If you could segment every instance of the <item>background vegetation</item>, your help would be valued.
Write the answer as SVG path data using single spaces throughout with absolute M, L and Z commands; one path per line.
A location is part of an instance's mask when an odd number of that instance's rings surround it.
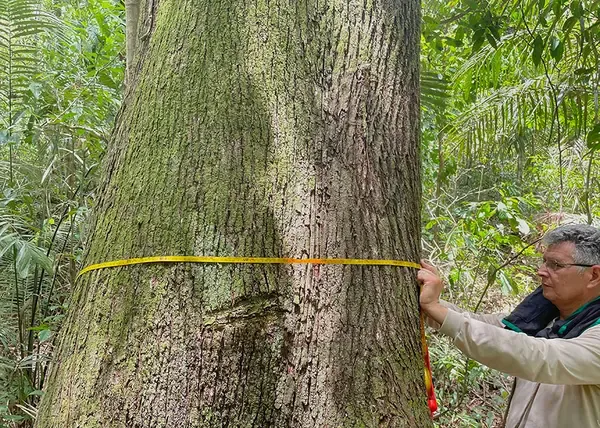
M 592 222 L 600 215 L 600 204 L 593 196 L 598 190 L 598 162 L 596 152 L 600 147 L 600 127 L 598 89 L 600 62 L 598 53 L 600 1 L 570 0 L 449 0 L 423 0 L 422 70 L 423 248 L 448 279 L 446 298 L 469 310 L 505 312 L 536 284 L 536 242 L 549 225 L 567 221 Z M 87 216 L 93 211 L 97 172 L 120 103 L 124 73 L 124 7 L 120 0 L 0 0 L 0 428 L 32 426 L 56 336 L 67 306 L 69 293 L 79 266 Z M 440 427 L 493 427 L 499 422 L 511 380 L 471 361 L 466 361 L 444 338 L 431 335 L 431 350 L 440 411 L 437 422 Z
M 87 217 L 93 204 L 94 192 L 97 182 L 97 166 L 102 156 L 120 101 L 123 77 L 124 13 L 120 1 L 64 1 L 0 0 L 0 427 L 30 426 L 35 418 L 56 333 L 59 329 L 68 303 L 68 296 L 78 268 Z

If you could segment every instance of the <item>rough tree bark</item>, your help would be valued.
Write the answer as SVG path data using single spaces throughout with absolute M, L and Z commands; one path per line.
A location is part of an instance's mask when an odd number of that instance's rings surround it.
M 186 255 L 419 259 L 420 200 L 418 86 L 419 1 L 415 0 L 142 0 L 132 80 L 105 160 L 104 182 L 84 264 L 141 256 Z M 427 408 L 419 337 L 417 291 L 414 269 L 370 266 L 234 265 L 160 264 L 99 270 L 85 275 L 77 282 L 36 427 L 431 427 Z

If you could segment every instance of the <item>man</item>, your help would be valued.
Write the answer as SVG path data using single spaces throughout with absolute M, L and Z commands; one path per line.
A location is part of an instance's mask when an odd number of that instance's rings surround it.
M 438 324 L 440 332 L 452 338 L 456 346 L 466 355 L 481 363 L 517 378 L 508 408 L 505 424 L 506 428 L 583 428 L 600 427 L 600 230 L 588 225 L 570 225 L 557 228 L 545 236 L 546 249 L 538 273 L 541 279 L 541 286 L 529 296 L 507 317 L 464 313 L 439 299 L 443 284 L 435 268 L 423 261 L 417 278 L 421 284 L 420 305 L 431 320 Z

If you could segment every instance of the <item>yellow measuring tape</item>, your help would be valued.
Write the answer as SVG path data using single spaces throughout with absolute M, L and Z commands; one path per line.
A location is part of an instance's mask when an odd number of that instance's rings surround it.
M 382 259 L 358 259 L 336 258 L 327 259 L 310 258 L 306 259 L 288 258 L 242 257 L 196 256 L 157 256 L 153 257 L 146 257 L 118 260 L 95 264 L 88 266 L 80 271 L 77 276 L 77 279 L 86 273 L 100 269 L 150 263 L 204 263 L 227 264 L 304 264 L 327 265 L 374 265 L 408 267 L 418 269 L 421 267 L 418 263 L 400 260 Z M 428 351 L 424 331 L 424 323 L 422 317 L 421 321 L 422 337 L 422 344 L 425 356 L 425 380 L 428 397 L 428 403 L 432 416 L 437 408 L 437 404 L 433 387 Z
M 409 267 L 419 269 L 421 266 L 417 263 L 399 260 L 373 259 L 353 259 L 339 258 L 323 259 L 311 258 L 307 259 L 287 258 L 245 257 L 194 256 L 156 256 L 154 257 L 144 257 L 119 260 L 90 265 L 83 269 L 78 273 L 77 278 L 91 271 L 107 268 L 150 263 L 205 263 L 228 264 L 308 264 L 331 265 L 375 265 Z

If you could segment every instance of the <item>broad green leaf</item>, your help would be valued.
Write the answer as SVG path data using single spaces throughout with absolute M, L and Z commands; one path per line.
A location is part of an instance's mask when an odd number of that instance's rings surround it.
M 562 31 L 566 33 L 570 32 L 573 27 L 578 20 L 579 19 L 574 16 L 570 16 L 564 23 L 562 29 Z
M 45 330 L 40 331 L 38 335 L 39 339 L 40 342 L 44 342 L 48 340 L 52 335 L 52 331 L 47 329 Z
M 495 25 L 491 25 L 488 29 L 489 31 L 495 39 L 496 41 L 500 41 L 501 39 L 499 28 Z
M 500 283 L 501 287 L 502 294 L 506 295 L 510 294 L 511 288 L 510 284 L 507 279 L 505 274 L 501 271 L 498 276 L 498 279 Z
M 28 328 L 29 331 L 40 331 L 47 330 L 49 327 L 49 325 L 45 324 L 44 324 L 37 326 Z
M 32 259 L 32 254 L 28 251 L 29 247 L 26 243 L 21 243 L 20 248 L 17 254 L 16 261 L 15 265 L 19 278 L 23 279 L 27 277 L 31 263 Z
M 600 124 L 596 124 L 592 130 L 588 132 L 586 139 L 587 147 L 590 149 L 595 150 L 597 145 L 600 141 Z
M 574 74 L 577 75 L 588 75 L 594 72 L 595 70 L 595 68 L 591 67 L 593 68 L 579 68 L 574 71 Z
M 27 418 L 21 415 L 2 415 L 2 418 L 7 421 L 17 422 L 21 422 L 27 419 Z
M 522 235 L 528 235 L 530 232 L 530 228 L 528 224 L 525 220 L 521 218 L 516 218 L 518 225 L 517 227 L 519 231 Z
M 430 16 L 426 15 L 424 15 L 423 18 L 422 18 L 425 23 L 430 24 L 434 26 L 438 26 L 439 25 L 439 21 L 436 19 Z
M 444 39 L 446 44 L 450 46 L 456 47 L 460 47 L 464 45 L 463 41 L 458 39 L 448 37 Z
M 541 62 L 541 57 L 543 50 L 544 43 L 540 35 L 538 34 L 534 40 L 533 45 L 532 59 L 535 66 L 539 66 Z
M 564 45 L 563 41 L 562 41 L 557 38 L 553 36 L 551 39 L 550 50 L 551 55 L 553 59 L 557 62 L 558 62 L 562 59 L 564 51 Z
M 491 33 L 492 32 L 486 32 L 485 34 L 488 41 L 496 50 L 497 47 L 497 43 L 494 37 Z
M 573 17 L 578 18 L 582 17 L 584 13 L 584 8 L 582 4 L 579 0 L 574 0 L 570 3 L 569 7 L 573 16 Z
M 511 293 L 517 294 L 519 291 L 518 285 L 516 283 L 513 279 L 508 277 L 502 270 L 498 274 L 498 279 L 501 285 L 501 290 L 503 294 L 507 295 Z
M 481 28 L 477 30 L 473 33 L 472 41 L 472 43 L 473 41 L 472 52 L 476 52 L 480 49 L 483 44 L 485 40 L 486 29 L 482 28 Z
M 553 0 L 551 3 L 553 12 L 555 16 L 560 16 L 562 7 L 561 1 Z

